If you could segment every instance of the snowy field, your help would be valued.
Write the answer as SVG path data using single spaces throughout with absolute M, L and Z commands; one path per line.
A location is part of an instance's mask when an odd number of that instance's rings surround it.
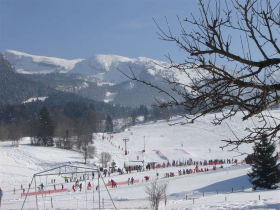
M 208 115 L 195 123 L 182 126 L 178 124 L 171 126 L 169 124 L 185 122 L 183 118 L 177 117 L 168 122 L 162 121 L 134 126 L 122 133 L 114 134 L 110 141 L 110 134 L 105 134 L 105 139 L 102 138 L 102 134 L 97 134 L 93 144 L 97 147 L 97 157 L 90 159 L 90 163 L 85 166 L 82 153 L 54 148 L 31 146 L 29 137 L 25 138 L 20 141 L 19 147 L 12 147 L 10 142 L 0 142 L 0 186 L 4 193 L 1 209 L 21 209 L 25 198 L 21 196 L 21 184 L 26 192 L 34 174 L 40 172 L 64 165 L 96 168 L 94 164 L 98 164 L 98 156 L 102 151 L 110 152 L 118 167 L 123 168 L 124 161 L 133 161 L 156 162 L 160 164 L 168 160 L 183 161 L 191 158 L 195 161 L 200 161 L 214 159 L 237 159 L 240 163 L 245 157 L 236 152 L 229 152 L 229 148 L 220 149 L 225 144 L 220 140 L 233 138 L 234 134 L 240 137 L 246 135 L 245 128 L 258 123 L 257 119 L 244 122 L 240 120 L 240 115 L 227 121 L 220 126 L 214 126 L 209 122 L 213 115 Z M 65 183 L 63 176 L 55 175 L 44 176 L 36 178 L 37 184 L 44 183 L 46 192 L 54 190 L 54 184 L 50 181 L 56 178 L 56 190 L 61 189 L 63 184 L 66 191 L 42 195 L 38 195 L 38 209 L 98 209 L 100 205 L 101 209 L 114 209 L 114 205 L 117 209 L 151 209 L 145 193 L 145 188 L 151 180 L 157 179 L 159 173 L 158 182 L 168 182 L 168 188 L 165 205 L 164 200 L 160 204 L 160 209 L 254 209 L 280 209 L 280 190 L 251 191 L 252 187 L 246 175 L 250 168 L 247 164 L 225 164 L 223 169 L 218 170 L 178 176 L 178 170 L 188 169 L 194 169 L 194 165 L 154 169 L 146 171 L 129 173 L 121 175 L 114 173 L 109 177 L 103 177 L 104 184 L 100 178 L 100 204 L 98 203 L 99 195 L 95 188 L 98 183 L 97 174 L 93 180 L 91 174 L 86 175 L 86 180 L 81 182 L 83 186 L 82 190 L 74 192 L 71 190 L 73 183 Z M 23 209 L 36 209 L 36 201 L 35 196 L 28 196 L 24 205 Z M 111 178 L 118 183 L 117 188 L 105 187 L 104 183 L 107 183 Z M 240 148 L 240 152 L 252 153 L 252 145 L 245 145 Z M 129 154 L 124 156 L 124 145 L 123 138 L 129 138 L 127 145 Z M 122 184 L 132 177 L 136 180 L 133 185 Z M 164 173 L 175 172 L 175 177 L 164 178 Z M 93 190 L 86 190 L 86 185 L 89 181 L 93 184 Z M 270 112 L 280 119 L 280 110 Z M 31 185 L 30 192 L 35 192 L 34 180 Z M 114 204 L 110 201 L 107 189 L 112 197 Z M 150 180 L 146 182 L 143 176 L 149 176 Z M 280 151 L 278 144 L 276 151 Z M 145 153 L 141 152 L 145 147 Z M 213 166 L 207 166 L 210 170 Z

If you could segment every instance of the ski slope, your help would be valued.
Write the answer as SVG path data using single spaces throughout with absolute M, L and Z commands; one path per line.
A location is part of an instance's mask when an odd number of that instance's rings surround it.
M 142 172 L 134 172 L 121 175 L 114 173 L 109 177 L 103 177 L 106 185 L 109 179 L 114 179 L 118 184 L 117 188 L 107 187 L 117 209 L 151 209 L 144 190 L 151 180 L 157 179 L 156 173 L 159 173 L 158 182 L 168 182 L 166 207 L 164 202 L 160 202 L 160 209 L 280 209 L 280 190 L 253 191 L 246 175 L 250 168 L 247 164 L 239 165 L 225 164 L 223 169 L 179 176 L 177 170 L 194 169 L 194 166 L 182 166 L 156 169 Z M 229 152 L 229 148 L 220 149 L 225 144 L 220 139 L 228 139 L 236 136 L 241 137 L 246 135 L 245 127 L 251 127 L 259 121 L 253 120 L 244 122 L 240 120 L 241 113 L 219 126 L 213 126 L 210 121 L 214 115 L 208 115 L 193 124 L 179 125 L 186 121 L 180 117 L 174 118 L 168 122 L 164 121 L 152 122 L 134 126 L 121 133 L 115 134 L 105 134 L 103 139 L 103 134 L 96 134 L 94 141 L 98 153 L 95 158 L 91 159 L 87 166 L 94 168 L 98 163 L 99 154 L 104 151 L 111 153 L 112 157 L 118 167 L 123 168 L 124 161 L 136 161 L 138 156 L 139 161 L 163 163 L 168 161 L 177 160 L 183 161 L 191 158 L 195 161 L 200 161 L 212 159 L 233 159 L 243 160 L 245 156 L 241 156 L 236 152 Z M 0 186 L 4 193 L 1 209 L 21 209 L 25 197 L 21 196 L 21 185 L 27 190 L 33 174 L 66 164 L 74 166 L 85 166 L 82 153 L 55 148 L 30 146 L 30 138 L 22 138 L 18 147 L 12 147 L 10 142 L 0 142 Z M 71 190 L 73 183 L 65 183 L 64 178 L 57 175 L 38 178 L 37 185 L 43 182 L 49 194 L 38 196 L 38 205 L 39 209 L 67 209 L 98 209 L 98 194 L 95 188 L 98 183 L 97 175 L 93 180 L 89 174 L 88 181 L 83 182 L 83 190 L 75 192 Z M 104 186 L 101 182 L 100 187 L 101 208 L 107 209 L 114 209 Z M 36 209 L 35 196 L 28 196 L 23 209 Z M 240 147 L 240 152 L 252 153 L 252 145 L 245 145 Z M 66 190 L 53 193 L 54 187 L 50 179 L 56 179 L 56 189 L 60 190 L 63 183 Z M 123 138 L 129 138 L 127 145 L 129 155 L 124 155 L 124 145 Z M 95 189 L 87 192 L 85 185 L 90 180 Z M 126 185 L 127 180 L 132 177 L 139 182 L 132 185 Z M 165 178 L 164 174 L 172 172 L 176 173 L 174 177 Z M 280 118 L 280 110 L 270 111 L 276 117 Z M 34 182 L 31 186 L 30 192 L 35 192 Z M 146 182 L 143 176 L 149 176 L 150 180 Z M 145 146 L 145 153 L 141 152 Z M 276 149 L 280 151 L 278 144 Z M 210 170 L 213 166 L 207 166 Z

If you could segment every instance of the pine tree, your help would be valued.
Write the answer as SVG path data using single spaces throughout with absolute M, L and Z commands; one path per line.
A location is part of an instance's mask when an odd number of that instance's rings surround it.
M 68 150 L 72 149 L 73 145 L 72 146 L 71 139 L 69 134 L 69 130 L 67 129 L 65 134 L 64 143 L 64 149 L 68 149 Z
M 255 164 L 252 165 L 252 172 L 247 174 L 249 175 L 251 183 L 254 187 L 252 188 L 255 190 L 258 188 L 270 189 L 274 189 L 277 188 L 276 184 L 280 182 L 280 163 L 277 164 L 277 156 L 273 156 L 273 155 L 275 151 L 275 144 L 271 141 L 265 136 L 264 135 L 260 143 L 255 143 L 254 150 L 254 158 Z
M 39 140 L 39 142 L 45 146 L 53 146 L 54 144 L 53 138 L 54 134 L 54 127 L 53 122 L 50 116 L 50 114 L 46 107 L 43 107 L 43 108 L 40 113 L 39 126 L 39 131 L 37 135 L 37 137 Z
M 106 125 L 105 132 L 112 132 L 113 130 L 113 121 L 110 115 L 107 115 L 106 121 Z
M 131 113 L 132 125 L 133 126 L 137 125 L 136 124 L 136 122 L 137 114 L 136 109 L 133 109 Z

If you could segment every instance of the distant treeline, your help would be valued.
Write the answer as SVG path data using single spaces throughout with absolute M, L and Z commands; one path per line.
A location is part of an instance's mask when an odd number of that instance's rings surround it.
M 33 145 L 53 146 L 54 145 L 61 148 L 70 149 L 74 146 L 78 149 L 82 149 L 88 146 L 93 140 L 92 133 L 103 132 L 118 132 L 123 130 L 138 123 L 138 117 L 142 116 L 142 122 L 161 120 L 162 119 L 166 120 L 170 119 L 172 115 L 182 114 L 186 111 L 182 108 L 160 108 L 154 105 L 149 109 L 143 105 L 137 108 L 132 109 L 128 107 L 104 103 L 82 98 L 78 101 L 76 96 L 70 93 L 65 99 L 65 93 L 61 95 L 57 94 L 51 95 L 43 101 L 38 100 L 28 103 L 17 105 L 0 105 L 0 141 L 11 140 L 15 145 L 21 137 L 29 136 Z M 120 127 L 116 122 L 114 128 L 114 119 L 119 119 L 123 119 Z

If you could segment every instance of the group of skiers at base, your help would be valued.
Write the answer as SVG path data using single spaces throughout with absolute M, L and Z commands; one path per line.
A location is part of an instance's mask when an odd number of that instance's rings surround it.
M 128 180 L 128 185 L 132 184 L 130 185 L 133 185 L 134 181 L 134 178 L 132 176 L 131 180 L 129 177 Z
M 188 169 L 178 170 L 178 175 L 192 174 L 193 173 L 206 172 L 210 170 L 208 168 L 204 168 L 203 170 L 203 168 L 199 169 L 197 165 L 194 169 Z M 165 173 L 164 176 L 166 178 L 175 176 L 174 172 L 169 172 L 171 173 Z M 215 170 L 217 169 L 215 164 L 214 166 L 213 164 L 213 169 L 211 170 Z M 222 164 L 221 167 L 222 168 L 223 168 Z
M 178 161 L 173 160 L 171 164 L 170 164 L 169 160 L 166 164 L 166 167 L 175 166 L 179 166 L 196 165 L 205 166 L 209 165 L 226 164 L 237 164 L 237 159 L 215 159 L 200 161 L 195 161 L 191 159 L 193 158 L 188 158 L 190 159 L 185 161 L 185 162 L 180 161 L 176 160 Z M 165 168 L 165 163 L 163 163 L 162 167 Z
M 82 190 L 82 184 L 81 182 L 80 184 L 78 179 L 75 183 L 75 186 L 73 183 L 72 189 L 75 193 L 79 187 L 80 191 Z M 91 190 L 92 188 L 92 186 L 90 182 L 89 182 L 87 186 L 87 190 Z
M 110 180 L 108 180 L 108 184 L 110 184 L 112 188 L 117 188 L 117 183 L 112 179 Z
M 81 182 L 80 184 L 78 179 L 75 183 L 74 185 L 73 183 L 72 189 L 74 192 L 79 188 L 81 192 L 82 188 L 82 184 Z
M 109 171 L 105 170 L 104 169 L 103 174 L 106 178 L 107 175 L 107 173 L 109 178 L 111 173 L 110 170 Z

